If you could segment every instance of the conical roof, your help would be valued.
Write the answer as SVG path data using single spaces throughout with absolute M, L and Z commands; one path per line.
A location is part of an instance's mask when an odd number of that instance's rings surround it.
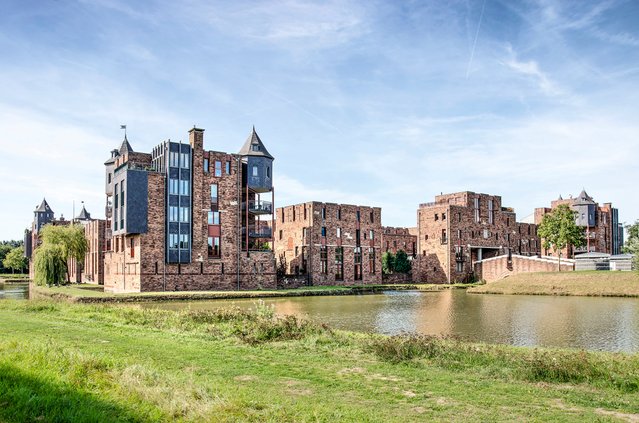
M 274 157 L 268 152 L 255 130 L 255 127 L 253 127 L 252 131 L 243 146 L 239 152 L 240 155 L 245 156 L 260 156 L 269 158 L 274 160 Z
M 122 155 L 126 153 L 134 152 L 134 151 L 129 143 L 126 134 L 119 150 L 119 154 Z
M 53 212 L 49 205 L 48 204 L 45 198 L 44 197 L 40 205 L 36 208 L 35 212 Z
M 574 203 L 575 204 L 595 204 L 594 200 L 586 193 L 585 189 L 582 189 L 581 193 L 578 195 Z
M 78 220 L 91 220 L 91 217 L 89 212 L 87 212 L 87 211 L 84 205 L 83 204 L 82 209 L 79 214 L 76 218 Z

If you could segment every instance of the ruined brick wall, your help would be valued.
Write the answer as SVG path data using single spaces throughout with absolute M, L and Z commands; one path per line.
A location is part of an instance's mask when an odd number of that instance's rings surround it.
M 275 254 L 277 258 L 284 257 L 286 261 L 287 273 L 297 273 L 302 274 L 305 270 L 309 275 L 310 283 L 314 285 L 345 285 L 381 283 L 381 237 L 382 233 L 381 208 L 330 203 L 311 202 L 279 208 L 276 212 Z M 343 249 L 343 273 L 337 269 L 342 267 L 336 262 L 336 251 L 339 247 Z M 362 279 L 356 279 L 355 260 L 357 247 L 361 252 L 361 263 L 356 274 Z M 326 251 L 326 265 L 322 263 L 322 248 Z M 358 248 L 356 241 L 358 229 L 360 234 L 360 243 Z M 342 274 L 342 278 L 337 278 L 338 273 Z
M 480 259 L 484 259 L 511 251 L 527 255 L 539 254 L 540 241 L 536 233 L 536 225 L 516 222 L 516 216 L 512 208 L 502 207 L 501 196 L 465 192 L 438 196 L 435 203 L 428 203 L 421 205 L 418 211 L 418 238 L 420 258 L 416 262 L 414 280 L 432 283 L 461 282 L 469 279 L 473 271 L 472 264 Z M 478 200 L 478 211 L 475 210 L 475 199 Z M 492 209 L 488 206 L 492 200 Z
M 105 241 L 105 234 L 106 220 L 95 220 L 88 223 L 85 227 L 85 234 L 88 244 L 88 250 L 85 257 L 83 281 L 100 284 L 104 284 L 104 265 Z
M 381 247 L 383 252 L 390 252 L 395 254 L 400 250 L 405 251 L 410 258 L 417 254 L 417 234 L 411 234 L 409 228 L 391 227 L 382 227 L 382 234 Z
M 550 272 L 557 271 L 558 265 L 557 260 L 551 260 L 535 257 L 512 255 L 510 263 L 507 255 L 503 255 L 475 263 L 475 272 L 478 278 L 489 283 L 513 275 L 521 273 L 542 272 Z M 561 271 L 574 271 L 574 262 L 561 262 Z

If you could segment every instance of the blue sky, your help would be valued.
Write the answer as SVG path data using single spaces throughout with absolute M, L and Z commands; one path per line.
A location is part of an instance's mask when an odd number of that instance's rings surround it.
M 17 239 L 31 222 L 34 208 L 45 196 L 57 215 L 71 216 L 73 202 L 84 201 L 94 217 L 104 217 L 104 162 L 122 139 L 121 123 L 128 125 L 128 137 L 135 150 L 148 152 L 163 139 L 188 140 L 187 132 L 194 124 L 205 129 L 205 149 L 238 152 L 253 126 L 276 159 L 274 170 L 277 206 L 312 200 L 382 206 L 384 225 L 414 226 L 418 203 L 432 201 L 435 194 L 467 190 L 497 194 L 523 218 L 560 195 L 577 195 L 583 186 L 598 202 L 611 202 L 620 209 L 620 219 L 629 223 L 639 218 L 639 196 L 635 195 L 639 172 L 639 3 L 635 1 L 405 1 L 258 1 L 254 2 L 85 0 L 69 1 L 4 0 L 0 21 L 0 177 L 4 182 L 0 187 L 0 239 Z

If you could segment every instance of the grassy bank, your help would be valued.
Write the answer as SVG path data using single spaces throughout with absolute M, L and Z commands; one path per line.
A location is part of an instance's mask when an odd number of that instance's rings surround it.
M 65 286 L 53 287 L 32 286 L 32 296 L 39 297 L 66 300 L 72 302 L 88 303 L 166 301 L 226 299 L 287 297 L 302 296 L 333 295 L 354 295 L 380 292 L 386 290 L 409 290 L 432 291 L 455 288 L 465 288 L 469 285 L 414 284 L 380 285 L 352 286 L 317 286 L 288 289 L 249 291 L 188 291 L 166 292 L 123 293 L 117 294 L 104 292 L 102 286 L 87 284 L 73 284 Z
M 639 356 L 559 350 L 538 350 L 464 343 L 427 337 L 386 337 L 334 331 L 322 325 L 290 317 L 276 318 L 270 309 L 258 306 L 253 312 L 236 309 L 175 312 L 116 305 L 90 305 L 33 301 L 4 301 L 0 306 L 0 421 L 222 421 L 516 421 L 611 421 L 639 419 Z
M 587 271 L 573 272 L 524 273 L 508 277 L 504 279 L 468 289 L 469 293 L 510 294 L 547 295 L 603 296 L 639 297 L 639 273 L 635 272 Z

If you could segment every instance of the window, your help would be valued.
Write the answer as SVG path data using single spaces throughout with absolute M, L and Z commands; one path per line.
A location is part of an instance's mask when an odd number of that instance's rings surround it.
M 475 222 L 480 222 L 480 215 L 479 202 L 479 198 L 474 198 L 474 214 Z
M 279 230 L 279 240 L 282 240 L 283 235 L 283 231 L 281 230 Z
M 292 210 L 292 220 L 295 221 L 296 219 L 296 212 L 295 205 Z
M 463 262 L 459 261 L 457 262 L 456 263 L 456 272 L 458 273 L 462 273 L 463 271 Z
M 370 230 L 369 233 L 369 239 L 372 240 L 374 239 L 374 230 Z
M 441 242 L 442 244 L 446 244 L 447 242 L 447 233 L 446 229 L 442 229 L 441 238 Z
M 360 221 L 360 212 L 358 209 L 356 212 L 356 218 L 359 223 Z
M 120 205 L 123 206 L 124 206 L 125 202 L 124 201 L 124 183 L 123 181 L 120 185 Z
M 370 222 L 373 223 L 374 223 L 374 213 L 372 210 L 370 213 Z
M 253 165 L 252 168 L 252 175 L 253 177 L 257 177 L 258 175 L 258 167 L 255 165 Z
M 134 258 L 135 254 L 134 245 L 134 238 L 131 238 L 130 241 L 130 257 L 133 258 Z
M 341 229 L 339 226 L 336 230 L 336 234 L 337 238 L 341 238 Z
M 307 234 L 307 229 L 305 226 L 302 231 L 302 234 L 303 238 L 306 238 Z
M 180 164 L 182 168 L 187 169 L 191 166 L 189 166 L 190 162 L 189 158 L 189 153 L 181 153 L 180 156 Z
M 320 246 L 320 270 L 321 274 L 327 274 L 328 272 L 328 255 L 327 248 L 326 246 L 322 246 L 321 248 Z
M 446 213 L 442 213 L 442 220 L 446 220 Z
M 369 247 L 369 272 L 370 274 L 374 274 L 376 273 L 375 262 L 375 250 L 373 247 Z
M 174 234 L 172 233 L 170 234 L 169 235 L 169 248 L 175 249 L 178 248 L 178 234 Z
M 434 215 L 434 220 L 437 221 L 439 220 L 439 216 L 436 212 Z
M 176 206 L 170 206 L 169 209 L 169 222 L 178 222 L 178 207 Z
M 494 222 L 494 211 L 493 206 L 494 208 L 494 203 L 493 199 L 489 199 L 488 202 L 488 218 L 489 224 L 493 224 Z
M 189 238 L 188 234 L 180 234 L 179 238 L 180 238 L 179 248 L 182 249 L 188 249 L 189 247 Z
M 204 171 L 205 173 L 209 173 L 209 160 L 208 158 L 204 158 Z
M 337 212 L 337 216 L 338 220 L 341 220 L 341 208 L 338 208 Z
M 230 161 L 226 161 L 225 164 L 225 171 L 227 175 L 230 175 L 231 171 L 231 163 Z
M 179 162 L 179 153 L 177 152 L 170 152 L 169 155 L 169 166 L 172 167 L 178 167 L 179 165 L 178 160 Z
M 271 167 L 267 166 L 266 171 L 267 177 L 269 178 L 271 177 L 271 173 L 270 168 Z
M 189 186 L 189 181 L 187 180 L 180 180 L 180 195 L 190 195 Z
M 483 237 L 484 239 L 488 239 L 490 236 L 489 230 L 485 229 L 483 231 Z
M 211 202 L 213 203 L 217 203 L 218 201 L 218 185 L 216 184 L 211 184 Z
M 110 184 L 112 181 L 112 175 L 110 172 L 108 175 L 108 183 Z
M 179 214 L 180 212 L 179 219 L 180 217 L 180 222 L 189 222 L 190 208 L 188 207 L 180 207 L 179 210 L 180 208 Z
M 219 177 L 223 176 L 222 175 L 222 165 L 221 161 L 217 161 L 217 159 L 214 164 L 214 176 Z
M 212 223 L 210 224 L 216 225 L 220 225 L 220 213 L 219 211 L 216 211 L 212 212 Z
M 343 279 L 343 259 L 344 261 L 343 252 L 343 247 L 336 247 L 335 250 L 335 261 L 336 267 L 335 280 L 338 281 L 342 281 Z
M 361 248 L 357 246 L 354 250 L 354 280 L 362 280 L 362 257 Z
M 118 183 L 116 183 L 114 189 L 115 196 L 114 201 L 114 205 L 116 210 L 117 210 L 119 206 L 118 195 L 119 195 L 118 188 Z
M 305 204 L 303 207 L 304 220 L 307 220 L 307 209 Z
M 260 151 L 260 147 L 259 144 L 252 144 L 252 151 Z
M 457 218 L 458 222 L 461 222 L 461 213 L 458 212 L 457 214 Z
M 457 238 L 460 239 L 462 238 L 462 232 L 461 230 L 457 230 Z
M 169 179 L 169 194 L 176 194 L 176 196 L 179 192 L 179 180 L 177 179 Z
M 211 257 L 220 257 L 221 250 L 220 249 L 220 237 L 208 237 L 208 256 Z
M 326 227 L 322 226 L 324 227 L 321 227 L 321 235 L 322 237 L 326 237 Z
M 326 219 L 326 209 L 324 206 L 321 210 L 321 217 L 322 219 Z

